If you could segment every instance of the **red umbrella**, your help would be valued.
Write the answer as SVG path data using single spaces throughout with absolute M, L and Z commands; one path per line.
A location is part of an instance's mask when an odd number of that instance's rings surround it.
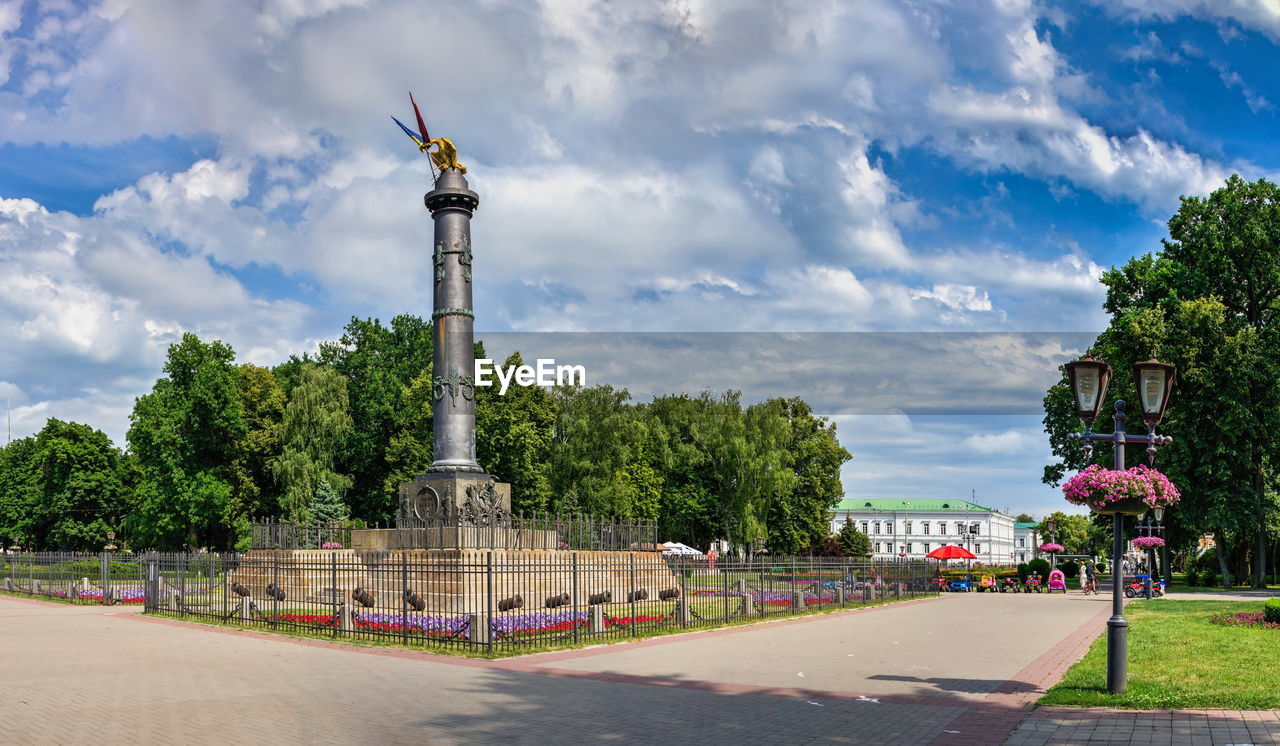
M 926 555 L 929 558 L 945 560 L 956 559 L 976 559 L 977 556 L 960 546 L 947 545 L 938 548 Z

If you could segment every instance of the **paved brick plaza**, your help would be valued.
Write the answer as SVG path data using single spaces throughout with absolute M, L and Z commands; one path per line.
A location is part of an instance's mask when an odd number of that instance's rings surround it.
M 421 740 L 431 743 L 580 743 L 595 742 L 728 744 L 822 742 L 883 744 L 986 743 L 1053 743 L 1059 737 L 1089 735 L 1074 715 L 1027 715 L 1043 685 L 1056 679 L 1094 637 L 1108 612 L 1106 599 L 1063 596 L 961 594 L 883 608 L 503 661 L 482 661 L 296 640 L 141 617 L 134 609 L 68 606 L 0 597 L 0 652 L 6 665 L 0 703 L 8 743 L 379 743 Z M 1258 742 L 1263 728 L 1242 726 L 1229 732 L 1250 734 L 1239 742 Z M 1153 743 L 1174 743 L 1180 731 L 1161 720 L 1170 737 Z M 1098 734 L 1130 732 L 1111 727 Z

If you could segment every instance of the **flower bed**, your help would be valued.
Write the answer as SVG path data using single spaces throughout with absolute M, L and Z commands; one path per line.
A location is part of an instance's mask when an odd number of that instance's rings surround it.
M 353 616 L 353 623 L 358 630 L 396 634 L 406 633 L 438 639 L 464 638 L 470 634 L 470 616 L 441 616 L 412 613 L 404 615 L 394 613 L 362 612 Z M 494 638 L 499 640 L 543 634 L 569 632 L 576 628 L 586 628 L 589 617 L 588 611 L 545 611 L 497 616 L 491 622 Z M 336 615 L 282 613 L 266 617 L 268 621 L 276 621 L 331 629 L 337 627 L 338 619 Z M 635 615 L 635 624 L 659 623 L 670 619 L 667 615 Z M 605 627 L 632 624 L 632 617 L 612 617 L 606 614 L 604 618 Z
M 1263 628 L 1275 630 L 1280 630 L 1280 623 L 1265 621 L 1263 612 L 1244 612 L 1231 614 L 1219 614 L 1211 618 L 1211 623 L 1223 626 Z

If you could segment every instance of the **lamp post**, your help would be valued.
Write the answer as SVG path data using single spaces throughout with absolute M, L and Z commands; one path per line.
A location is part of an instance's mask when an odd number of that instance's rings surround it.
M 1045 521 L 1045 527 L 1050 533 L 1050 544 L 1056 544 L 1056 521 L 1051 518 Z M 1056 553 L 1051 551 L 1050 554 L 1050 560 L 1051 570 L 1056 568 Z
M 1106 362 L 1087 357 L 1066 364 L 1064 368 L 1074 399 L 1077 415 L 1085 425 L 1085 433 L 1069 435 L 1071 439 L 1084 441 L 1086 459 L 1091 458 L 1093 441 L 1110 441 L 1114 448 L 1114 470 L 1125 470 L 1125 446 L 1127 442 L 1145 443 L 1149 462 L 1153 461 L 1158 446 L 1171 444 L 1173 438 L 1155 434 L 1156 427 L 1162 420 L 1174 379 L 1174 366 L 1153 360 L 1133 364 L 1132 369 L 1143 419 L 1148 428 L 1147 435 L 1127 435 L 1125 431 L 1125 404 L 1122 399 L 1115 402 L 1113 415 L 1114 429 L 1110 435 L 1095 433 L 1091 429 L 1105 398 L 1113 371 Z M 1108 620 L 1108 650 L 1107 681 L 1109 694 L 1122 694 L 1127 688 L 1127 620 L 1123 617 L 1122 573 L 1120 561 L 1124 554 L 1123 521 L 1124 513 L 1113 511 L 1112 615 Z
M 1148 512 L 1143 522 L 1138 525 L 1144 536 L 1154 536 L 1158 533 L 1163 533 L 1164 529 L 1162 522 L 1164 511 L 1164 507 L 1157 507 Z M 1148 570 L 1144 586 L 1145 597 L 1151 599 L 1155 566 L 1155 547 L 1147 547 Z
M 114 552 L 117 548 L 114 542 L 116 535 L 115 531 L 108 531 L 107 534 L 108 543 L 104 547 L 104 551 Z

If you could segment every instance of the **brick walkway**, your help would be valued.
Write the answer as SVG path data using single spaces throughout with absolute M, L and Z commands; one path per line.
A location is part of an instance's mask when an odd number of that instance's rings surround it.
M 1280 743 L 1280 710 L 1238 712 L 1215 710 L 1193 711 L 1144 711 L 1047 707 L 1038 709 L 1017 728 L 1006 743 L 1010 746 L 1056 746 L 1060 744 L 1133 743 L 1170 746 L 1199 746 L 1203 744 L 1265 744 Z
M 448 658 L 392 649 L 358 647 L 142 617 L 133 609 L 69 606 L 0 597 L 0 715 L 7 742 L 28 743 L 316 743 L 366 743 L 423 739 L 433 743 L 577 743 L 596 742 L 729 744 L 812 741 L 868 744 L 1001 743 L 1027 715 L 1032 701 L 1084 651 L 1110 613 L 1105 600 L 1058 596 L 962 594 L 874 609 L 501 661 Z M 1014 734 L 1018 738 L 1042 719 L 1032 718 Z

